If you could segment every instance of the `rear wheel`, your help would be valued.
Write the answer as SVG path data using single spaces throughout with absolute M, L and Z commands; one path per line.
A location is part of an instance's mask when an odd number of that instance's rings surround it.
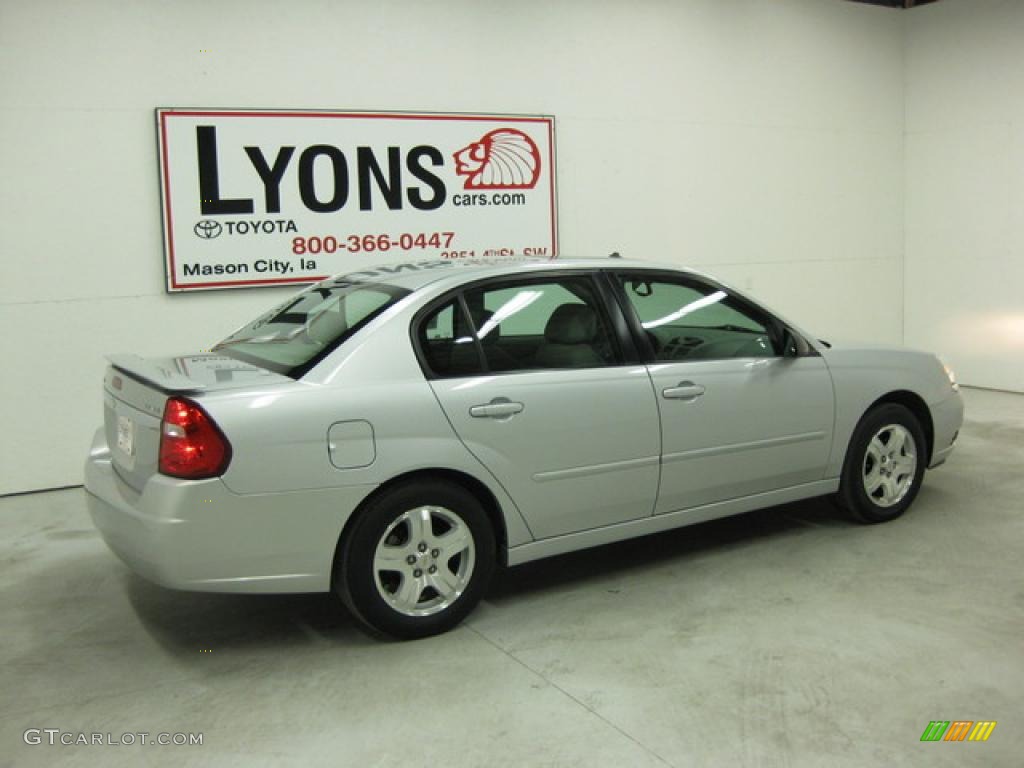
M 888 403 L 876 407 L 866 414 L 854 432 L 845 460 L 838 497 L 839 504 L 857 520 L 866 523 L 886 522 L 899 516 L 911 505 L 919 490 L 925 469 L 927 450 L 924 433 L 916 417 L 903 405 Z
M 494 569 L 495 545 L 493 530 L 485 511 L 473 495 L 457 485 L 431 480 L 396 486 L 371 501 L 361 512 L 338 549 L 335 565 L 335 590 L 353 613 L 368 628 L 403 640 L 446 632 L 465 618 L 482 598 Z

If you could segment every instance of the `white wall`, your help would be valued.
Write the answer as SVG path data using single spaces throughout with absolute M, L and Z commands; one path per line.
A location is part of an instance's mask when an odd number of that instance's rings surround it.
M 947 0 L 917 9 L 907 15 L 906 208 L 906 343 L 944 353 L 964 383 L 1024 392 L 1024 4 L 1018 0 Z
M 100 421 L 102 354 L 119 350 L 150 354 L 201 349 L 282 295 L 278 288 L 172 296 L 164 294 L 153 108 L 157 106 L 283 107 L 552 113 L 556 116 L 562 253 L 599 256 L 613 251 L 700 266 L 757 294 L 816 333 L 900 342 L 902 321 L 903 145 L 902 24 L 895 11 L 832 0 L 520 1 L 455 0 L 432 2 L 198 2 L 194 1 L 0 2 L 0 340 L 4 369 L 0 381 L 4 440 L 0 442 L 0 493 L 76 483 L 91 434 Z

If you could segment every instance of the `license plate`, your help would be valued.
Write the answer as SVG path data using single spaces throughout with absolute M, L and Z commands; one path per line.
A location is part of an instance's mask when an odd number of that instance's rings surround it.
M 117 447 L 124 453 L 130 456 L 133 455 L 133 434 L 134 432 L 132 419 L 126 416 L 118 416 L 117 431 Z

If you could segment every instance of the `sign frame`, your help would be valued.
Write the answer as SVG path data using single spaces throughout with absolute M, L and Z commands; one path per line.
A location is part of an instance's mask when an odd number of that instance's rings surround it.
M 196 291 L 313 284 L 334 274 L 330 269 L 323 274 L 288 277 L 254 278 L 225 280 L 219 279 L 190 282 L 179 281 L 177 254 L 175 248 L 175 234 L 168 141 L 168 120 L 175 117 L 248 118 L 304 118 L 412 121 L 449 121 L 516 124 L 544 124 L 547 145 L 545 149 L 549 167 L 546 193 L 549 197 L 549 259 L 557 259 L 559 254 L 559 235 L 557 181 L 557 163 L 554 115 L 536 114 L 510 114 L 483 112 L 454 112 L 261 108 L 156 107 L 155 112 L 158 156 L 165 290 L 169 294 Z M 421 261 L 430 255 L 409 254 L 403 261 Z M 382 253 L 376 263 L 388 263 L 388 257 Z

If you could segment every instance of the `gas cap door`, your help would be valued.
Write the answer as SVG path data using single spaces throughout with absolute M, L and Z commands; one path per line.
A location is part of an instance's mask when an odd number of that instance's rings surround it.
M 331 463 L 338 469 L 355 469 L 368 466 L 375 461 L 375 439 L 372 425 L 364 420 L 339 421 L 331 425 L 328 431 L 328 452 Z

